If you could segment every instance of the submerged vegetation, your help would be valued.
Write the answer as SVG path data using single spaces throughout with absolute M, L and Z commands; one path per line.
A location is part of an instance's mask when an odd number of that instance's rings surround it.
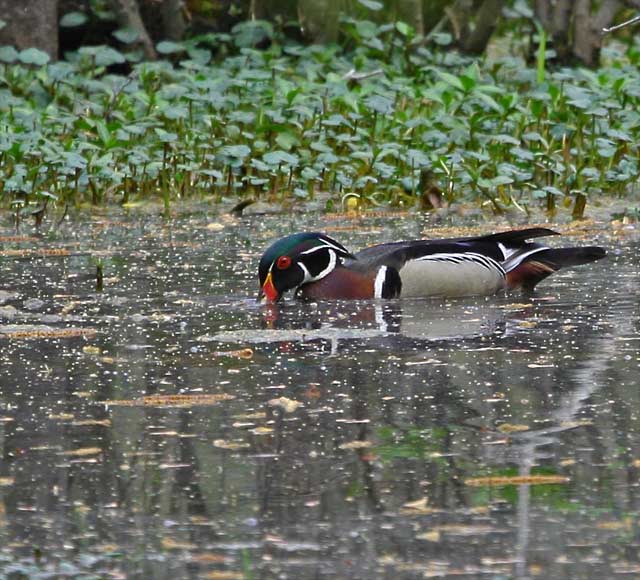
M 232 34 L 210 34 L 182 42 L 162 42 L 156 47 L 166 61 L 137 63 L 110 47 L 84 47 L 65 61 L 49 63 L 45 54 L 33 49 L 18 52 L 11 47 L 0 48 L 0 188 L 2 205 L 37 217 L 51 205 L 129 203 L 141 198 L 161 198 L 167 211 L 176 200 L 200 197 L 214 200 L 252 198 L 289 203 L 317 198 L 331 208 L 352 197 L 362 204 L 438 206 L 472 201 L 498 212 L 514 207 L 525 212 L 541 206 L 551 213 L 564 205 L 580 218 L 592 195 L 623 196 L 633 192 L 640 173 L 637 144 L 640 140 L 640 52 L 636 46 L 609 50 L 610 65 L 595 72 L 585 69 L 548 70 L 544 41 L 532 66 L 515 57 L 476 60 L 447 50 L 447 35 L 434 34 L 426 41 L 402 23 L 388 24 L 342 19 L 346 45 L 303 46 L 284 39 L 266 22 L 247 22 L 236 26 Z

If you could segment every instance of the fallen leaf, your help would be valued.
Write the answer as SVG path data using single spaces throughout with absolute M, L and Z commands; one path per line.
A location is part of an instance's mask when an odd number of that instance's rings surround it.
M 162 547 L 166 549 L 193 550 L 198 547 L 194 544 L 185 542 L 181 542 L 170 538 L 162 538 Z
M 620 530 L 622 529 L 626 530 L 631 531 L 633 524 L 632 519 L 628 517 L 621 520 L 605 521 L 599 522 L 595 525 L 598 529 L 609 530 Z
M 36 256 L 40 257 L 55 256 L 70 256 L 71 254 L 70 250 L 61 248 L 50 248 L 48 249 L 12 249 L 0 251 L 0 256 L 7 257 L 29 257 Z
M 533 304 L 527 303 L 510 303 L 512 304 L 508 304 L 499 306 L 499 308 L 506 310 L 520 310 L 529 308 L 533 308 Z
M 244 443 L 229 441 L 222 439 L 217 439 L 212 442 L 214 446 L 222 449 L 235 450 L 250 447 L 249 443 Z
M 254 351 L 250 348 L 245 348 L 237 350 L 229 351 L 217 351 L 213 353 L 213 356 L 218 357 L 226 356 L 229 357 L 242 359 L 247 360 L 251 359 L 254 355 Z
M 67 304 L 61 309 L 60 314 L 63 315 L 67 315 L 79 305 L 79 302 L 75 301 L 72 301 Z
M 430 359 L 419 361 L 410 361 L 405 363 L 406 366 L 429 365 L 434 365 L 438 366 L 447 364 L 437 359 L 432 358 Z
M 273 429 L 268 427 L 259 426 L 251 430 L 252 433 L 256 435 L 264 435 L 269 434 L 273 432 Z
M 504 423 L 497 427 L 498 431 L 506 434 L 520 432 L 529 430 L 529 426 L 520 424 L 514 424 Z
M 437 529 L 417 535 L 416 538 L 433 542 L 437 542 L 440 541 L 441 535 L 439 530 Z
M 544 364 L 532 363 L 527 365 L 529 369 L 530 368 L 554 368 L 555 365 L 553 364 Z
M 67 413 L 60 413 L 58 414 L 51 414 L 47 417 L 52 420 L 63 421 L 71 421 L 75 419 L 75 415 Z
M 98 334 L 95 329 L 85 328 L 87 329 L 76 328 L 60 329 L 40 328 L 42 329 L 24 330 L 14 330 L 6 332 L 0 332 L 0 338 L 5 338 L 11 340 L 24 340 L 39 339 L 62 338 L 77 338 L 75 337 L 92 338 Z
M 60 452 L 57 454 L 65 456 L 82 457 L 99 454 L 103 452 L 102 448 L 94 447 L 88 447 L 72 450 Z
M 553 484 L 560 484 L 569 482 L 569 478 L 564 476 L 552 475 L 531 475 L 527 476 L 507 476 L 485 477 L 470 478 L 465 480 L 465 484 L 471 486 L 494 486 L 517 485 L 530 485 Z
M 109 406 L 138 406 L 181 407 L 204 406 L 214 405 L 220 402 L 235 399 L 234 395 L 222 393 L 216 394 L 204 394 L 190 395 L 186 394 L 164 395 L 156 395 L 146 396 L 138 399 L 124 400 L 112 400 L 102 401 L 99 403 Z
M 427 514 L 433 512 L 432 508 L 428 507 L 428 498 L 426 497 L 421 498 L 421 499 L 410 502 L 404 503 L 401 512 L 404 515 L 410 515 Z
M 192 554 L 190 557 L 190 561 L 197 562 L 202 564 L 213 563 L 223 563 L 229 561 L 230 559 L 229 557 L 219 554 L 201 553 L 203 554 Z
M 341 444 L 339 447 L 341 449 L 352 449 L 354 450 L 359 449 L 368 448 L 372 446 L 372 441 L 355 440 L 357 441 L 353 441 Z
M 266 414 L 265 412 L 255 412 L 253 413 L 233 415 L 232 418 L 235 419 L 243 420 L 260 419 L 265 419 L 267 415 Z
M 269 400 L 267 404 L 272 407 L 278 407 L 284 410 L 285 413 L 291 413 L 295 411 L 302 403 L 298 401 L 290 399 L 286 397 L 280 397 L 273 399 Z

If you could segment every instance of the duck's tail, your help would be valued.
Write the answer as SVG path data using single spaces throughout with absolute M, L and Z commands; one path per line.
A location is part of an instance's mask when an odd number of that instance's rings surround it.
M 586 246 L 587 247 L 553 248 L 547 248 L 541 249 L 527 256 L 518 264 L 507 272 L 506 279 L 506 284 L 509 289 L 520 288 L 527 291 L 532 291 L 539 282 L 562 268 L 576 266 L 589 263 L 603 258 L 607 255 L 604 248 L 596 246 Z

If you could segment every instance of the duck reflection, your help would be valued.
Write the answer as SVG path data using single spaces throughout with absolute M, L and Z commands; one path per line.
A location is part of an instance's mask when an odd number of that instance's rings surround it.
M 239 340 L 257 343 L 282 342 L 304 342 L 330 340 L 334 352 L 351 341 L 374 340 L 378 346 L 386 342 L 397 347 L 398 339 L 409 343 L 471 339 L 504 334 L 509 324 L 509 318 L 514 318 L 513 313 L 505 313 L 504 305 L 485 299 L 450 301 L 420 300 L 411 300 L 376 302 L 369 301 L 329 302 L 308 304 L 270 304 L 263 314 L 261 329 L 252 331 L 251 336 L 239 331 L 220 333 L 214 337 L 218 340 L 232 341 Z
M 509 319 L 518 318 L 511 312 L 506 312 L 504 306 L 494 300 L 474 299 L 440 301 L 416 299 L 410 300 L 377 302 L 364 301 L 274 304 L 268 305 L 262 313 L 259 329 L 227 331 L 212 336 L 217 341 L 230 342 L 273 343 L 282 342 L 303 343 L 323 341 L 330 341 L 332 353 L 354 341 L 373 341 L 378 346 L 398 346 L 398 341 L 408 346 L 423 342 L 471 339 L 504 334 L 509 326 Z

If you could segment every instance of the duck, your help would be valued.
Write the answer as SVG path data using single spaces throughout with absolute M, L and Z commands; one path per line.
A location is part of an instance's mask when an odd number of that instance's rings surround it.
M 599 246 L 565 247 L 557 248 L 530 241 L 541 237 L 561 235 L 555 231 L 541 226 L 500 232 L 474 237 L 408 240 L 373 245 L 354 254 L 338 241 L 321 232 L 303 232 L 291 234 L 272 243 L 262 255 L 258 269 L 259 287 L 258 300 L 276 303 L 289 291 L 293 291 L 295 297 L 305 300 L 356 300 L 433 297 L 452 298 L 471 296 L 487 296 L 506 290 L 533 291 L 538 283 L 562 268 L 587 264 L 606 257 L 606 250 Z

